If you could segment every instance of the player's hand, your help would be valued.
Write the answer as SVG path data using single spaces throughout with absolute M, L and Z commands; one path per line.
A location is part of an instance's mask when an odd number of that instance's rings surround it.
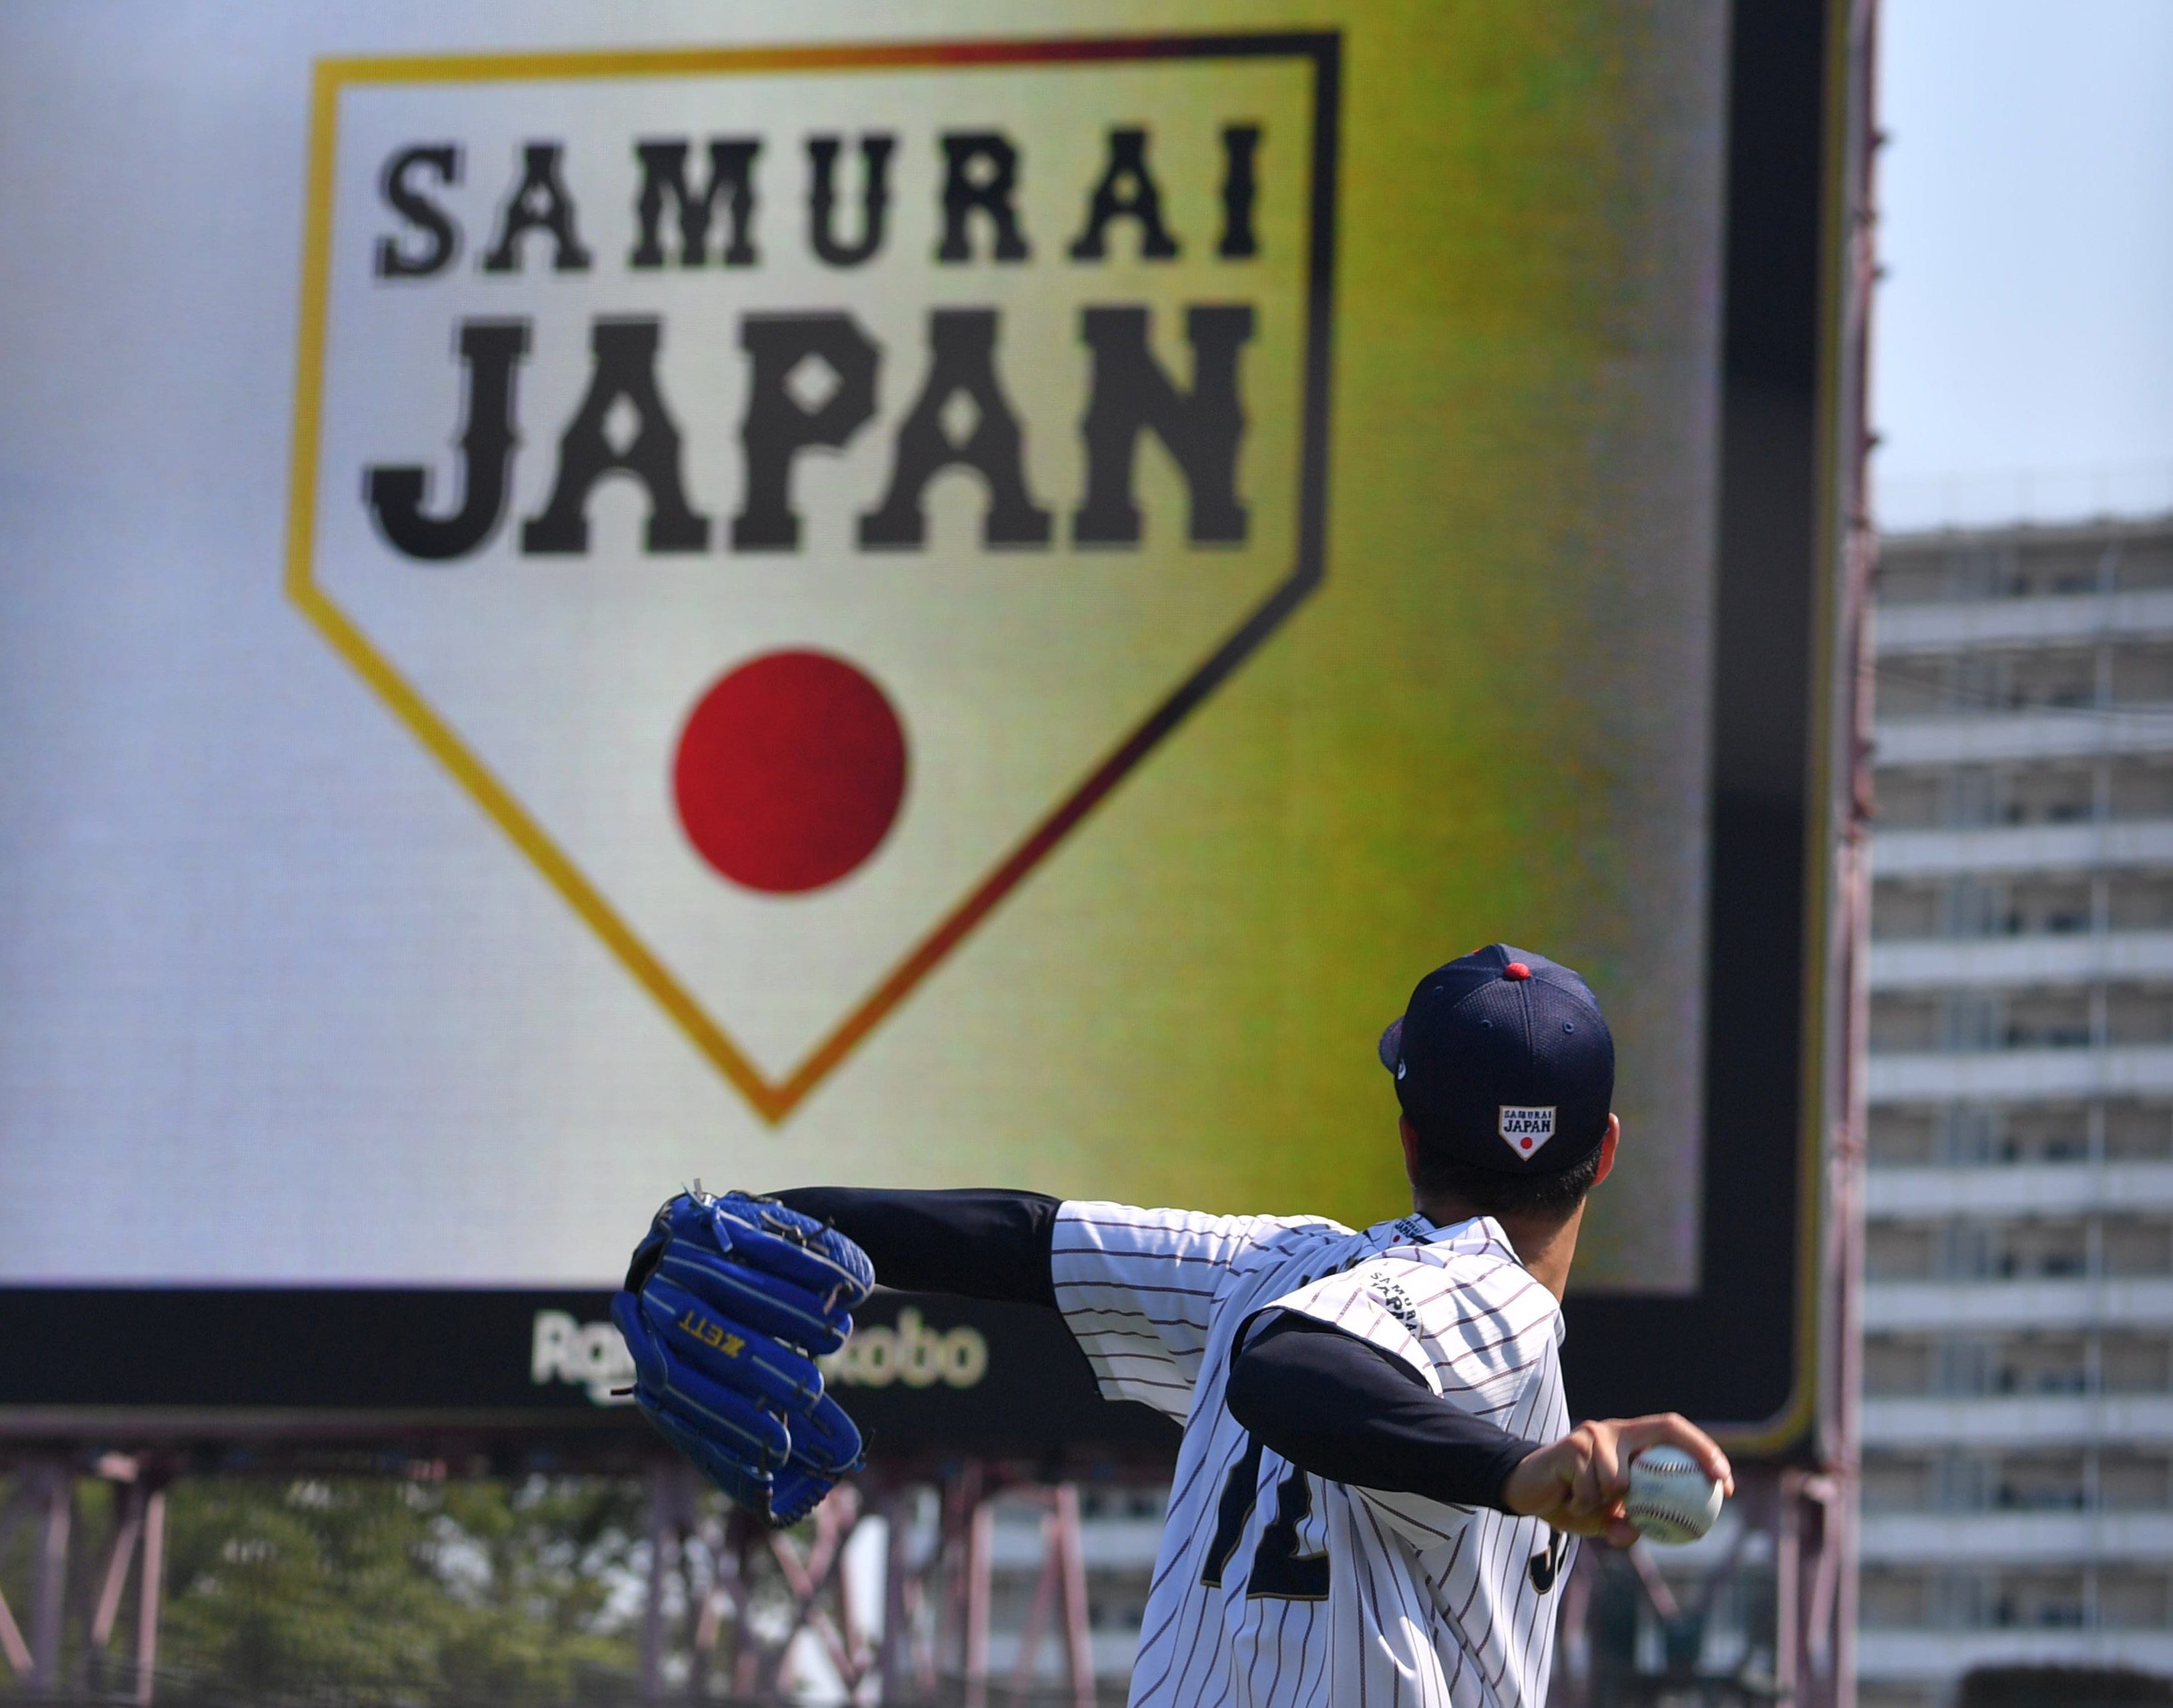
M 1683 1449 L 1732 1496 L 1734 1490 L 1731 1468 L 1724 1454 L 1710 1437 L 1679 1414 L 1670 1413 L 1626 1420 L 1595 1420 L 1581 1424 L 1566 1436 L 1529 1455 L 1510 1474 L 1502 1489 L 1502 1503 L 1515 1515 L 1543 1518 L 1554 1528 L 1577 1535 L 1602 1538 L 1620 1547 L 1637 1540 L 1637 1533 L 1622 1517 L 1632 1457 L 1647 1447 L 1666 1443 Z

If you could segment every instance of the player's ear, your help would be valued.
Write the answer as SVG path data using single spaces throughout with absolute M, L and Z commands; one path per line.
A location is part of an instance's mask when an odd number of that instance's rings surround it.
M 1407 1115 L 1399 1113 L 1399 1131 L 1407 1176 L 1415 1188 L 1416 1185 L 1417 1150 L 1418 1139 L 1415 1129 Z
M 1599 1164 L 1593 1179 L 1593 1186 L 1597 1186 L 1608 1177 L 1615 1160 L 1620 1133 L 1619 1118 L 1611 1113 L 1601 1143 Z

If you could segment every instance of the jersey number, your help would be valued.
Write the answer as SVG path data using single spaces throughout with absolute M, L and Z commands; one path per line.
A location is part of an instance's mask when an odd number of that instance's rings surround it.
M 1328 1598 L 1330 1562 L 1326 1553 L 1299 1554 L 1298 1528 L 1313 1511 L 1310 1478 L 1294 1467 L 1278 1485 L 1276 1515 L 1264 1529 L 1254 1550 L 1247 1583 L 1248 1598 L 1322 1601 Z M 1260 1442 L 1249 1437 L 1247 1449 L 1228 1474 L 1218 1503 L 1216 1528 L 1199 1581 L 1205 1587 L 1221 1588 L 1225 1570 L 1242 1538 L 1244 1525 L 1256 1502 L 1261 1452 Z

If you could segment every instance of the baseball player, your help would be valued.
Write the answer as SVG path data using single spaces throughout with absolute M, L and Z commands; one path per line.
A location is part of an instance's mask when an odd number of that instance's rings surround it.
M 890 1286 L 1041 1304 L 1062 1312 L 1108 1398 L 1141 1401 L 1178 1420 L 1184 1432 L 1130 1689 L 1135 1705 L 1409 1704 L 1538 1708 L 1545 1700 L 1557 1598 L 1580 1535 L 1632 1539 L 1621 1513 L 1631 1457 L 1657 1442 L 1676 1444 L 1732 1490 L 1726 1457 L 1707 1436 L 1675 1415 L 1569 1425 L 1559 1364 L 1560 1310 L 1586 1196 L 1615 1162 L 1612 1041 L 1594 997 L 1574 972 L 1497 943 L 1428 973 L 1379 1043 L 1401 1106 L 1399 1132 L 1413 1211 L 1358 1232 L 1317 1217 L 1213 1215 L 995 1191 L 916 1193 L 816 1188 L 736 1201 L 844 1276 L 827 1308 L 864 1296 L 866 1263 Z M 639 1253 L 619 1313 L 642 1368 L 643 1408 L 724 1487 L 779 1519 L 811 1505 L 858 1453 L 828 1417 L 812 1426 L 805 1463 L 769 1449 L 785 1500 L 772 1511 L 768 1473 L 718 1449 L 720 1426 L 686 1410 L 685 1341 L 725 1377 L 712 1328 L 691 1333 Z

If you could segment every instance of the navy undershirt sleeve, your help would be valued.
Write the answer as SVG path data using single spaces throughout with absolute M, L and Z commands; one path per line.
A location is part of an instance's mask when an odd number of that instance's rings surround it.
M 1437 1396 L 1408 1363 L 1356 1336 L 1300 1315 L 1285 1311 L 1243 1344 L 1233 1361 L 1226 1391 L 1228 1410 L 1256 1439 L 1294 1465 L 1331 1481 L 1388 1492 L 1410 1492 L 1442 1503 L 1502 1509 L 1501 1493 L 1510 1472 L 1540 1445 L 1516 1437 Z
M 1444 1503 L 1497 1508 L 1507 1475 L 1537 1447 L 1470 1415 L 1432 1393 L 1415 1370 L 1382 1350 L 1324 1323 L 1285 1311 L 1246 1343 L 1233 1362 L 1226 1394 L 1231 1414 L 1263 1443 L 1294 1464 L 1330 1480 L 1389 1492 L 1412 1492 Z M 817 1187 L 771 1194 L 795 1210 L 834 1226 L 866 1250 L 881 1285 L 1055 1307 L 1051 1258 L 1059 1199 L 1029 1193 L 984 1189 L 918 1191 Z
M 893 1289 L 1055 1307 L 1051 1248 L 1060 1200 L 1032 1193 L 986 1189 L 919 1191 L 816 1187 L 771 1193 L 786 1206 L 835 1227 L 867 1252 L 879 1285 Z

